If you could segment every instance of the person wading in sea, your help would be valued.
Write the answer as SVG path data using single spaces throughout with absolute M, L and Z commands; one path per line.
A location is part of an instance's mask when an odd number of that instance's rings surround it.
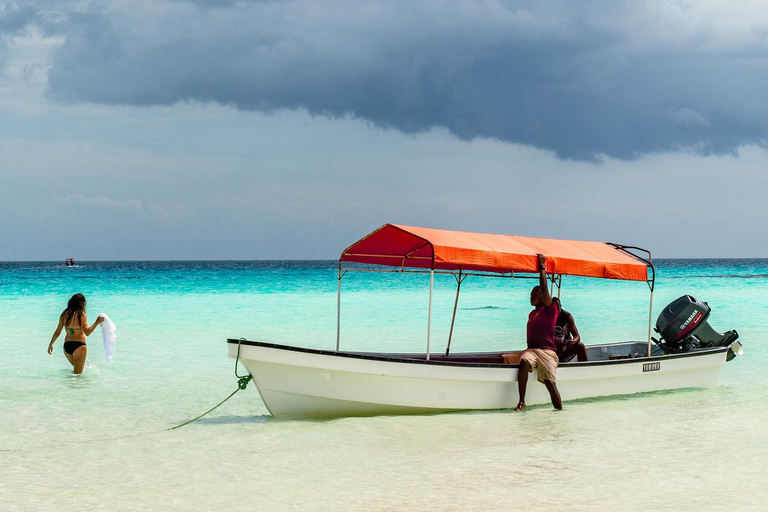
M 63 348 L 66 358 L 73 366 L 75 374 L 81 374 L 84 368 L 87 354 L 86 339 L 104 319 L 100 317 L 89 327 L 87 323 L 86 311 L 86 298 L 79 293 L 72 296 L 68 301 L 67 308 L 61 313 L 58 324 L 48 347 L 48 355 L 52 354 L 54 341 L 60 336 L 62 329 L 66 330 L 65 339 Z
M 530 297 L 530 304 L 535 308 L 529 315 L 527 326 L 527 348 L 520 356 L 520 367 L 518 373 L 519 402 L 515 410 L 520 411 L 526 408 L 525 399 L 529 373 L 538 367 L 538 380 L 546 386 L 555 409 L 562 410 L 561 398 L 556 385 L 556 371 L 558 363 L 557 349 L 554 338 L 555 326 L 558 310 L 548 290 L 545 270 L 546 258 L 541 254 L 537 254 L 539 267 L 539 285 L 532 289 Z

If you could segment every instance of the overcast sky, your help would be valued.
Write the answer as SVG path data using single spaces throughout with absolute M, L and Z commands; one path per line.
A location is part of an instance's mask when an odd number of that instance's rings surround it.
M 334 259 L 350 243 L 387 222 L 460 230 L 619 242 L 646 247 L 657 257 L 767 257 L 768 131 L 768 9 L 763 2 L 681 1 L 364 1 L 66 0 L 0 1 L 0 260 L 197 259 Z

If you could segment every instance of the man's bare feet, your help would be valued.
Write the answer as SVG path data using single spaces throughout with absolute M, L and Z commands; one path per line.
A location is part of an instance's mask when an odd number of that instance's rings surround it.
M 523 411 L 526 407 L 526 406 L 525 402 L 522 401 L 518 403 L 518 404 L 514 410 L 517 411 Z

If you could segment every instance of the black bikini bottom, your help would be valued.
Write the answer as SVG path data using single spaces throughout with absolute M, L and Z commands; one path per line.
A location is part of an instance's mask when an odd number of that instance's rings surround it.
M 72 356 L 76 350 L 82 346 L 86 346 L 85 342 L 73 341 L 65 341 L 63 346 L 64 352 Z

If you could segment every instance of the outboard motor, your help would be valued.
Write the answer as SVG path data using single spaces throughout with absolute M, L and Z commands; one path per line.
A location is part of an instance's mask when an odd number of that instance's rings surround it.
M 733 349 L 729 351 L 727 359 L 731 360 L 741 348 L 740 344 L 736 347 L 730 347 L 738 339 L 738 334 L 735 330 L 719 333 L 712 328 L 707 321 L 711 310 L 706 302 L 702 302 L 688 295 L 685 295 L 677 299 L 664 308 L 657 319 L 655 331 L 661 335 L 662 341 L 653 339 L 666 353 L 674 353 L 688 352 L 692 349 L 720 346 L 727 346 Z

